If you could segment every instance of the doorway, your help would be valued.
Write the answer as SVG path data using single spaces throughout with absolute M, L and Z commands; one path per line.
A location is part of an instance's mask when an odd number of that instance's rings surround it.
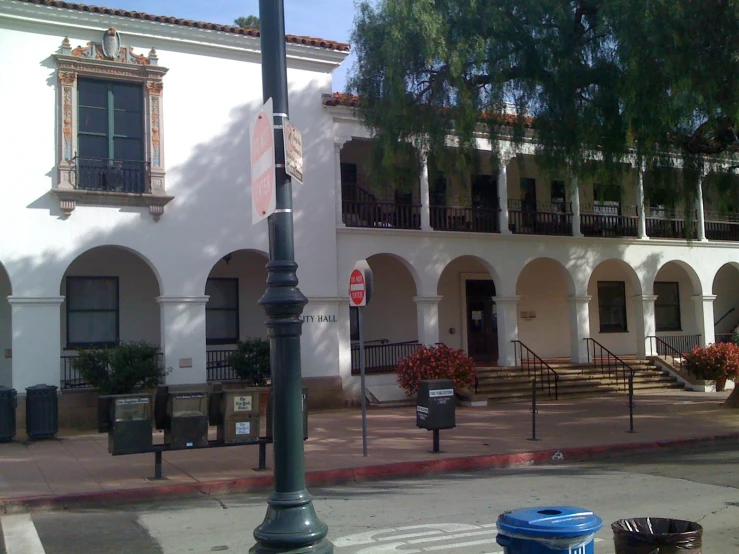
M 492 297 L 496 295 L 495 286 L 493 280 L 469 280 L 465 281 L 468 354 L 477 361 L 498 361 L 498 347 L 497 314 L 496 305 Z

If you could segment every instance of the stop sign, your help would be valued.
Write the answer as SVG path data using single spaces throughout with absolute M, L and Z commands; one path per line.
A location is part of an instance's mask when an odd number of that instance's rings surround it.
M 363 272 L 355 268 L 350 275 L 350 302 L 351 306 L 358 307 L 366 305 L 366 284 Z
M 255 224 L 273 214 L 276 206 L 275 193 L 275 160 L 272 99 L 270 98 L 265 104 L 252 122 L 250 128 L 251 166 L 252 208 L 252 223 Z

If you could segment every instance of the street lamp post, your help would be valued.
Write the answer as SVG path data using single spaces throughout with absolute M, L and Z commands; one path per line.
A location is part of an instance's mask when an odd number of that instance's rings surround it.
M 294 244 L 291 183 L 285 171 L 285 157 L 282 125 L 288 114 L 288 105 L 283 0 L 260 0 L 260 16 L 263 94 L 264 102 L 272 97 L 274 109 L 276 210 L 268 219 L 270 260 L 268 264 L 267 290 L 259 302 L 265 311 L 271 354 L 271 369 L 274 404 L 273 416 L 274 492 L 269 498 L 265 520 L 253 531 L 257 544 L 250 549 L 251 554 L 304 553 L 333 554 L 333 546 L 326 538 L 328 526 L 318 519 L 305 483 L 302 412 L 302 391 L 300 358 L 301 312 L 308 301 L 298 288 L 297 265 L 294 260 Z

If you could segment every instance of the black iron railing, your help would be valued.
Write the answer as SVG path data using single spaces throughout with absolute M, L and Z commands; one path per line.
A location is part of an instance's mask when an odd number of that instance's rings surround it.
M 91 389 L 95 388 L 91 384 L 87 383 L 80 373 L 78 369 L 74 367 L 74 360 L 78 357 L 78 353 L 70 353 L 60 355 L 60 388 L 63 390 L 70 390 Z M 159 366 L 162 371 L 161 382 L 164 382 L 164 357 L 162 353 L 158 353 L 158 358 Z
M 407 342 L 377 344 L 365 344 L 365 374 L 371 374 L 394 373 L 399 361 L 412 354 L 423 346 L 417 341 L 409 341 Z M 351 344 L 351 369 L 352 375 L 360 375 L 360 348 L 358 343 Z
M 409 229 L 420 229 L 421 225 L 420 218 L 421 205 L 417 204 L 399 203 L 390 201 L 366 200 L 342 200 L 343 221 L 347 227 L 355 227 L 392 228 Z
M 617 384 L 621 381 L 625 390 L 628 390 L 629 384 L 634 377 L 635 371 L 632 367 L 610 351 L 597 341 L 591 338 L 585 338 L 588 348 L 588 353 L 589 361 L 605 376 L 609 379 L 615 380 Z
M 433 229 L 441 231 L 495 233 L 499 232 L 499 215 L 500 211 L 498 208 L 468 207 L 455 207 L 430 205 L 430 224 Z
M 517 199 L 508 199 L 509 228 L 513 233 L 520 234 L 552 235 L 557 236 L 568 236 L 572 234 L 572 211 L 570 202 L 539 202 L 531 203 Z
M 657 338 L 663 343 L 680 353 L 687 353 L 692 352 L 694 348 L 700 344 L 700 334 L 693 335 L 658 336 Z
M 635 206 L 624 206 L 596 205 L 583 205 L 581 211 L 581 232 L 586 236 L 601 237 L 638 237 L 638 218 Z
M 733 333 L 724 333 L 720 334 L 715 334 L 715 340 L 714 338 L 715 343 L 728 343 L 733 342 Z
M 704 211 L 705 235 L 708 240 L 729 241 L 739 241 L 739 214 L 724 213 L 709 211 Z
M 139 194 L 150 193 L 150 163 L 145 161 L 121 160 L 75 157 L 73 161 L 76 178 L 75 188 L 82 190 L 108 192 L 114 192 L 135 193 Z
M 649 342 L 649 355 L 654 356 L 658 356 L 666 358 L 674 367 L 684 373 L 684 354 L 690 351 L 682 351 L 675 348 L 670 344 L 662 340 L 667 337 L 648 336 L 647 338 Z
M 220 350 L 210 350 L 206 352 L 206 379 L 208 382 L 217 381 L 238 381 L 239 379 L 232 367 L 230 365 L 228 360 L 231 355 L 236 352 L 236 349 L 224 349 Z
M 553 397 L 558 400 L 558 386 L 559 376 L 557 372 L 523 343 L 518 340 L 513 340 L 516 362 L 516 366 L 520 367 L 527 372 L 528 376 L 536 378 L 541 390 L 547 392 L 549 397 Z

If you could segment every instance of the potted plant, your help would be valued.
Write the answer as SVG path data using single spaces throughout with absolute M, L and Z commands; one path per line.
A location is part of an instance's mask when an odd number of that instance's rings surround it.
M 236 351 L 228 357 L 228 363 L 234 372 L 241 381 L 249 386 L 256 387 L 265 387 L 271 384 L 270 353 L 270 344 L 268 340 L 261 338 L 249 338 L 238 342 Z
M 685 356 L 688 371 L 700 379 L 705 380 L 715 381 L 717 391 L 723 391 L 728 378 L 734 380 L 739 376 L 739 347 L 735 343 L 714 343 L 705 348 L 695 347 L 692 352 Z
M 412 396 L 418 393 L 420 381 L 431 379 L 449 379 L 454 381 L 454 386 L 456 391 L 474 386 L 476 375 L 476 367 L 474 361 L 461 350 L 449 348 L 445 344 L 430 347 L 424 346 L 417 349 L 414 353 L 399 361 L 396 370 L 398 383 L 408 396 Z
M 73 367 L 89 385 L 98 389 L 102 395 L 128 394 L 138 387 L 146 389 L 153 389 L 158 385 L 163 377 L 172 370 L 161 367 L 159 347 L 144 341 L 133 341 L 131 342 L 122 342 L 111 348 L 82 348 L 78 351 L 78 355 L 73 361 Z

